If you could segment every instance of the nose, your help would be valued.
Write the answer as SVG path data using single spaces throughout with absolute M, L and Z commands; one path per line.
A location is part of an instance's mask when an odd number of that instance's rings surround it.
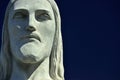
M 28 25 L 30 26 L 26 27 L 26 30 L 29 31 L 35 31 L 36 30 L 35 27 Z
M 29 14 L 28 25 L 26 28 L 27 31 L 35 31 L 36 29 L 36 22 L 34 18 L 34 15 L 30 15 Z

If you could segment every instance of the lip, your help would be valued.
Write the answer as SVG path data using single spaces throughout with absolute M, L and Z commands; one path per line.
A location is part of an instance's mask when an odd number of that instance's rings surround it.
M 36 34 L 29 34 L 31 35 L 26 35 L 23 37 L 22 38 L 22 39 L 27 38 L 34 38 L 40 41 L 41 43 L 41 41 L 40 37 Z

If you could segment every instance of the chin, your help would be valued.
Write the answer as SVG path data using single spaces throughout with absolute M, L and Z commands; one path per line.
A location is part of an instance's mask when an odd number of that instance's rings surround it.
M 29 43 L 25 44 L 21 46 L 16 46 L 16 48 L 13 48 L 12 46 L 12 54 L 16 60 L 17 60 L 22 63 L 26 63 L 30 64 L 42 62 L 44 60 L 48 57 L 49 57 L 51 49 L 49 47 L 46 49 L 44 45 L 40 45 L 40 46 L 33 43 Z
M 23 58 L 19 57 L 19 61 L 23 63 L 30 64 L 38 63 L 44 60 L 46 57 L 37 57 L 33 55 L 29 55 L 25 56 L 21 57 Z

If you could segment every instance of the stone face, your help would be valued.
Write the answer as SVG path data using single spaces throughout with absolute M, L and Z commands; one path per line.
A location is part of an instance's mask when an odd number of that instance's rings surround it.
M 3 26 L 2 41 L 0 59 L 0 80 L 64 80 L 64 76 L 63 59 L 62 36 L 61 38 L 61 21 L 59 11 L 57 5 L 54 0 L 11 0 L 8 5 L 6 12 Z
M 52 47 L 55 31 L 55 21 L 54 14 L 52 8 L 50 4 L 47 0 L 33 0 L 29 1 L 25 0 L 19 0 L 15 2 L 11 8 L 10 13 L 9 11 L 8 24 L 8 32 L 10 36 L 10 43 L 12 55 L 17 59 L 25 63 L 35 63 L 40 61 L 49 56 Z M 31 5 L 32 3 L 32 7 Z M 36 4 L 33 4 L 34 3 Z

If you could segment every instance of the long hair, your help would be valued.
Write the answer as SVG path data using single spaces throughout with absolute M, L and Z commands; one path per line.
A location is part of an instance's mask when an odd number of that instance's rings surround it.
M 54 13 L 56 26 L 55 30 L 55 34 L 52 48 L 50 56 L 49 61 L 50 62 L 48 68 L 49 66 L 49 71 L 50 77 L 54 80 L 64 80 L 64 75 L 63 60 L 63 47 L 62 43 L 61 28 L 61 22 L 59 10 L 57 5 L 55 1 L 53 0 L 46 0 L 50 3 Z M 9 80 L 11 76 L 12 66 L 12 57 L 10 49 L 10 42 L 8 30 L 8 17 L 9 11 L 11 7 L 17 0 L 11 0 L 8 5 L 6 10 L 4 22 L 3 24 L 2 37 L 1 51 L 0 58 L 0 80 Z

